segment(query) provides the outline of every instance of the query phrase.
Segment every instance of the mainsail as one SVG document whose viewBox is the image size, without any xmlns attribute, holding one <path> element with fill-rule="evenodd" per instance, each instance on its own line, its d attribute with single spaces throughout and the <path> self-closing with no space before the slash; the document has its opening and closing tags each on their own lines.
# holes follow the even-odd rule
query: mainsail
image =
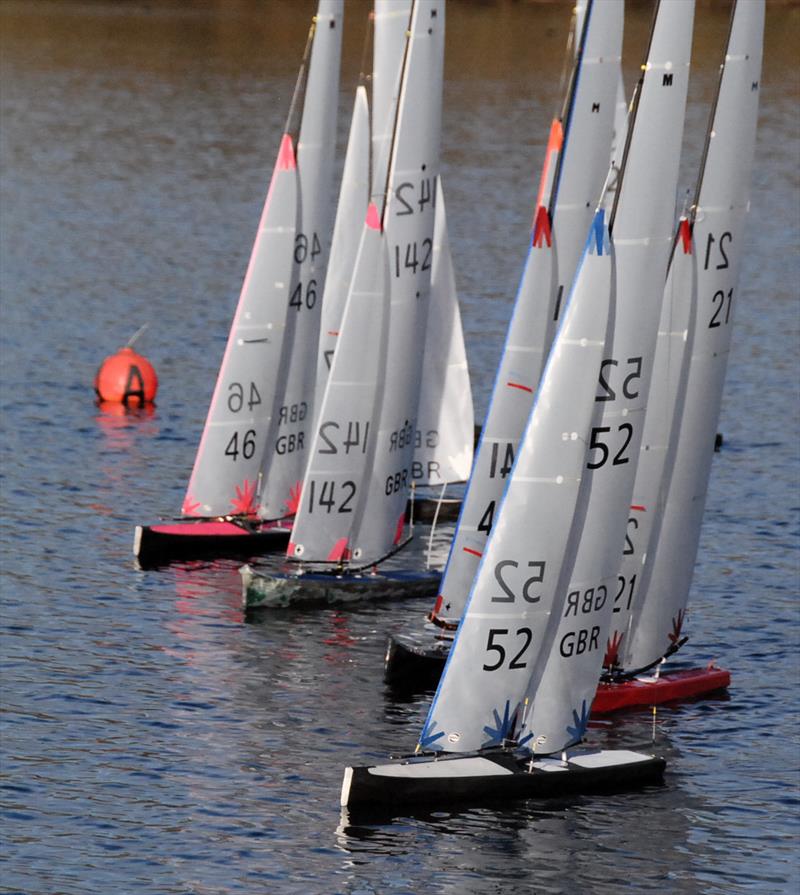
<svg viewBox="0 0 800 895">
<path fill-rule="evenodd" d="M 622 0 L 590 4 L 581 19 L 574 69 L 562 116 L 553 123 L 532 229 L 529 250 L 470 481 L 433 616 L 444 625 L 454 625 L 460 617 L 497 510 L 531 406 L 564 299 L 571 286 L 608 167 L 620 66 L 624 11 Z"/>
<path fill-rule="evenodd" d="M 626 141 L 615 205 L 609 223 L 615 263 L 613 333 L 600 366 L 596 396 L 597 418 L 591 429 L 584 471 L 583 504 L 570 538 L 576 545 L 567 586 L 551 622 L 556 634 L 540 679 L 534 681 L 528 695 L 533 705 L 523 727 L 522 736 L 532 735 L 545 752 L 577 742 L 583 737 L 603 658 L 603 652 L 611 620 L 614 590 L 625 533 L 645 415 L 664 285 L 672 240 L 674 199 L 677 183 L 688 80 L 694 10 L 694 3 L 658 2 L 648 55 Z"/>
<path fill-rule="evenodd" d="M 323 401 L 288 556 L 322 562 L 378 560 L 402 540 L 404 513 L 410 482 L 421 372 L 420 360 L 429 301 L 440 138 L 444 19 L 443 1 L 413 4 L 393 137 L 384 203 L 369 205 L 351 287 Z"/>
<path fill-rule="evenodd" d="M 729 351 L 740 261 L 743 250 L 758 110 L 765 8 L 763 0 L 738 0 L 734 6 L 727 50 L 709 126 L 695 201 L 679 231 L 662 317 L 657 358 L 662 369 L 654 374 L 634 495 L 627 548 L 618 577 L 622 598 L 615 606 L 615 624 L 607 647 L 627 670 L 650 666 L 680 642 L 699 539 Z M 685 342 L 674 334 L 684 328 Z M 649 451 L 655 457 L 645 466 Z"/>
<path fill-rule="evenodd" d="M 292 511 L 305 455 L 305 427 L 310 419 L 319 314 L 318 290 L 321 291 L 326 249 L 328 193 L 333 159 L 343 0 L 320 0 L 312 25 L 295 93 L 214 393 L 182 509 L 186 516 L 253 515 L 278 518 Z"/>
<path fill-rule="evenodd" d="M 468 751 L 510 740 L 542 752 L 554 752 L 582 739 L 600 667 L 599 647 L 609 626 L 608 582 L 616 572 L 633 480 L 630 441 L 638 445 L 672 229 L 671 212 L 678 171 L 694 4 L 659 3 L 640 87 L 638 109 L 627 142 L 618 201 L 607 228 L 603 209 L 597 211 L 564 317 L 552 346 L 520 448 L 444 672 L 420 740 L 421 748 Z"/>
<path fill-rule="evenodd" d="M 370 194 L 377 205 L 384 200 L 391 137 L 396 116 L 402 64 L 412 0 L 375 0 L 371 138 L 366 88 L 359 86 L 350 133 L 323 302 L 316 393 L 321 399 L 337 343 L 347 289 L 352 276 L 358 244 Z M 426 329 L 422 379 L 411 475 L 414 485 L 436 485 L 467 480 L 472 463 L 474 417 L 466 354 L 440 178 L 436 188 L 437 204 L 434 226 L 430 307 Z M 370 190 L 370 171 L 374 187 Z"/>
</svg>

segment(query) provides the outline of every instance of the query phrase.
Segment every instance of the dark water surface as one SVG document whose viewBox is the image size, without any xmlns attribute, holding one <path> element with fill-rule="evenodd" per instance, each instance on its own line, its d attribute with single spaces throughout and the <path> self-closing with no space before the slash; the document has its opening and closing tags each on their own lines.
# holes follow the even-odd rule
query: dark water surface
<svg viewBox="0 0 800 895">
<path fill-rule="evenodd" d="M 766 60 L 751 216 L 721 428 L 727 444 L 716 457 L 693 593 L 687 660 L 717 659 L 734 673 L 728 698 L 659 709 L 655 735 L 670 761 L 665 787 L 639 793 L 428 813 L 375 823 L 341 817 L 338 802 L 343 767 L 412 748 L 427 709 L 427 696 L 400 702 L 384 690 L 381 666 L 385 635 L 420 617 L 428 601 L 264 615 L 251 624 L 241 618 L 237 563 L 183 564 L 158 572 L 139 572 L 131 559 L 132 526 L 178 511 L 261 208 L 312 10 L 310 2 L 107 2 L 0 3 L 2 302 L 2 666 L 2 893 L 370 893 L 649 892 L 704 893 L 796 892 L 798 885 L 798 506 L 798 242 L 798 7 L 768 4 Z M 520 271 L 549 120 L 557 105 L 569 5 L 450 4 L 444 132 L 444 177 L 478 416 L 483 413 Z M 150 415 L 117 415 L 96 409 L 90 385 L 98 363 L 147 321 L 152 327 L 139 343 L 162 378 L 157 409 Z M 685 187 L 692 183 L 727 25 L 726 3 L 700 7 L 686 139 Z M 344 141 L 361 52 L 365 3 L 348 3 L 340 129 Z M 651 737 L 648 711 L 621 716 L 590 730 L 598 742 L 641 743 Z M 626 42 L 629 85 L 644 48 L 650 5 L 633 3 Z"/>
</svg>

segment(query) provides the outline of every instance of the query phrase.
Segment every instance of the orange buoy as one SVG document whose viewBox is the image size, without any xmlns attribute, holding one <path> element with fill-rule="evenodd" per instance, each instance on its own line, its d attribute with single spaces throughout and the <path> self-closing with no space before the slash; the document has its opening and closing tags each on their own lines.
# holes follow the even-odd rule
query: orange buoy
<svg viewBox="0 0 800 895">
<path fill-rule="evenodd" d="M 115 354 L 108 357 L 102 362 L 95 377 L 94 386 L 99 401 L 122 403 L 126 406 L 143 406 L 154 401 L 158 386 L 158 378 L 154 369 L 148 359 L 137 353 L 129 346 L 125 346 Z"/>
</svg>

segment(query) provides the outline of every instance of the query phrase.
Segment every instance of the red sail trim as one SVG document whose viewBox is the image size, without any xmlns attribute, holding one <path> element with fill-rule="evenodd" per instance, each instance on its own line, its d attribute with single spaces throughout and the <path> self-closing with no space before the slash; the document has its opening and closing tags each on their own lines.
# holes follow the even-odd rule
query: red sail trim
<svg viewBox="0 0 800 895">
<path fill-rule="evenodd" d="M 507 382 L 506 384 L 508 387 L 515 388 L 522 390 L 529 393 L 533 392 L 532 388 L 519 383 L 511 382 Z"/>
<path fill-rule="evenodd" d="M 327 558 L 331 562 L 339 562 L 348 560 L 350 557 L 350 552 L 348 548 L 348 539 L 344 537 L 338 540 L 334 545 Z"/>
<path fill-rule="evenodd" d="M 532 242 L 532 246 L 538 248 L 542 248 L 545 241 L 548 247 L 552 247 L 552 234 L 550 217 L 546 208 L 541 204 L 537 209 L 534 224 Z"/>
<path fill-rule="evenodd" d="M 692 254 L 692 231 L 689 222 L 686 218 L 681 218 L 679 225 L 679 235 L 681 239 L 684 254 Z"/>
<path fill-rule="evenodd" d="M 483 556 L 482 552 L 477 551 L 470 548 L 464 547 L 462 552 L 465 552 L 480 558 Z"/>
</svg>

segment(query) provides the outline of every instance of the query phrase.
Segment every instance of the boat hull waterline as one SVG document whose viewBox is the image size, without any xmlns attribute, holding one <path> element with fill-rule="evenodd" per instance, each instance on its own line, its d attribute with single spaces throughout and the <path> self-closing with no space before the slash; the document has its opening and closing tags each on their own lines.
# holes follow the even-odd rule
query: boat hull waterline
<svg viewBox="0 0 800 895">
<path fill-rule="evenodd" d="M 334 605 L 354 602 L 430 596 L 436 592 L 441 580 L 441 572 L 432 570 L 409 571 L 405 570 L 392 570 L 333 573 L 325 572 L 281 573 L 276 571 L 260 572 L 249 565 L 241 566 L 243 608 L 247 611 L 303 605 Z"/>
<path fill-rule="evenodd" d="M 518 800 L 524 798 L 556 798 L 571 794 L 633 789 L 661 782 L 666 763 L 662 757 L 626 750 L 575 750 L 568 753 L 564 762 L 559 757 L 522 758 L 506 749 L 482 753 L 468 753 L 438 757 L 413 757 L 368 767 L 349 767 L 345 769 L 341 797 L 341 807 L 392 807 L 413 804 Z"/>
<path fill-rule="evenodd" d="M 190 559 L 211 559 L 224 556 L 245 558 L 286 549 L 291 531 L 290 527 L 274 523 L 252 523 L 230 519 L 209 520 L 185 519 L 149 526 L 135 526 L 133 553 L 142 566 L 165 564 L 172 561 Z M 407 506 L 407 519 L 416 523 L 449 522 L 457 520 L 461 505 L 461 498 L 431 498 L 418 496 Z"/>
<path fill-rule="evenodd" d="M 731 679 L 730 672 L 710 664 L 706 667 L 674 670 L 656 675 L 641 675 L 633 679 L 614 683 L 600 683 L 592 704 L 591 717 L 612 713 L 621 709 L 649 706 L 710 695 L 728 689 Z M 389 637 L 385 658 L 385 681 L 391 687 L 399 691 L 415 692 L 436 687 L 444 667 L 449 649 L 449 641 L 442 639 L 430 645 L 417 644 L 397 637 Z"/>
</svg>

